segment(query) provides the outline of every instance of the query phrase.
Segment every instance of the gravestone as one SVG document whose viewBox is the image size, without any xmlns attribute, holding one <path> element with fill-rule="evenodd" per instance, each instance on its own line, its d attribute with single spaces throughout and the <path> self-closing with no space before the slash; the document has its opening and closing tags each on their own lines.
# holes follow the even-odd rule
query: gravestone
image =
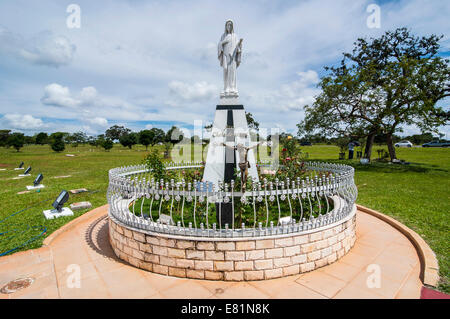
<svg viewBox="0 0 450 319">
<path fill-rule="evenodd" d="M 24 172 L 24 174 L 20 174 L 17 176 L 22 177 L 31 176 L 30 173 L 32 168 L 31 167 L 30 165 Z"/>
<path fill-rule="evenodd" d="M 37 184 L 39 185 L 28 185 L 26 186 L 27 190 L 33 190 L 38 189 L 45 188 L 45 185 L 41 184 Z"/>
<path fill-rule="evenodd" d="M 72 216 L 74 215 L 73 211 L 69 208 L 68 207 L 64 207 L 59 211 L 56 209 L 42 211 L 46 219 L 52 219 L 61 217 L 66 216 Z"/>
<path fill-rule="evenodd" d="M 88 201 L 84 201 L 82 202 L 78 202 L 70 204 L 70 208 L 73 210 L 78 210 L 87 209 L 92 207 L 92 204 Z"/>
<path fill-rule="evenodd" d="M 75 194 L 86 192 L 87 192 L 89 191 L 85 188 L 81 188 L 79 189 L 74 189 L 70 190 L 70 193 Z"/>
<path fill-rule="evenodd" d="M 71 209 L 67 207 L 63 207 L 64 203 L 69 199 L 69 194 L 67 191 L 63 190 L 58 196 L 52 205 L 55 208 L 51 210 L 47 210 L 43 211 L 43 213 L 46 219 L 51 219 L 60 217 L 65 216 L 71 216 L 74 214 L 72 210 Z"/>
<path fill-rule="evenodd" d="M 23 170 L 24 169 L 23 164 L 24 166 L 24 162 L 21 162 L 18 167 L 13 170 Z"/>
<path fill-rule="evenodd" d="M 39 185 L 43 179 L 43 174 L 39 174 L 36 178 L 33 183 L 35 187 L 36 186 Z"/>
</svg>

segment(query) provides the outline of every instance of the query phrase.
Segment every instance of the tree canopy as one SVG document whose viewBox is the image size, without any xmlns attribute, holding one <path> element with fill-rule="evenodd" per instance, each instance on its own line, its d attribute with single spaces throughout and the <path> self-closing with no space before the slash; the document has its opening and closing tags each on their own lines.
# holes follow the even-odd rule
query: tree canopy
<svg viewBox="0 0 450 319">
<path fill-rule="evenodd" d="M 47 144 L 49 139 L 48 134 L 44 132 L 41 132 L 37 134 L 35 140 L 36 144 L 41 145 Z"/>
<path fill-rule="evenodd" d="M 13 147 L 19 152 L 20 148 L 22 148 L 24 145 L 25 141 L 25 137 L 23 133 L 19 133 L 15 132 L 15 133 L 10 134 L 7 141 L 8 146 L 12 146 Z"/>
<path fill-rule="evenodd" d="M 66 136 L 65 133 L 61 132 L 57 132 L 52 134 L 51 135 L 51 148 L 56 152 L 60 152 L 64 151 L 65 147 L 64 137 Z"/>
<path fill-rule="evenodd" d="M 122 134 L 119 140 L 121 145 L 125 146 L 123 147 L 127 147 L 131 150 L 132 146 L 138 143 L 138 134 L 133 132 L 130 133 Z"/>
<path fill-rule="evenodd" d="M 404 125 L 415 125 L 423 131 L 435 131 L 437 127 L 448 122 L 445 110 L 435 104 L 440 100 L 450 95 L 449 84 L 450 77 L 449 60 L 438 56 L 440 36 L 435 35 L 419 37 L 412 34 L 405 28 L 399 28 L 394 31 L 388 31 L 380 37 L 368 40 L 360 38 L 355 42 L 352 53 L 345 53 L 338 67 L 324 67 L 328 74 L 322 78 L 318 86 L 323 90 L 312 105 L 305 106 L 305 118 L 298 126 L 300 135 L 317 131 L 327 135 L 356 136 L 369 136 L 366 148 L 371 147 L 375 135 L 381 133 L 385 134 L 391 160 L 396 158 L 392 137 L 394 133 L 401 132 Z"/>
<path fill-rule="evenodd" d="M 168 130 L 165 136 L 166 143 L 167 142 L 169 142 L 173 144 L 173 145 L 178 143 L 182 141 L 184 137 L 183 131 L 177 127 L 176 126 L 172 126 L 171 129 Z"/>
<path fill-rule="evenodd" d="M 105 136 L 113 141 L 119 140 L 121 136 L 127 134 L 131 133 L 131 130 L 122 126 L 115 125 L 106 130 L 105 135 Z"/>
</svg>

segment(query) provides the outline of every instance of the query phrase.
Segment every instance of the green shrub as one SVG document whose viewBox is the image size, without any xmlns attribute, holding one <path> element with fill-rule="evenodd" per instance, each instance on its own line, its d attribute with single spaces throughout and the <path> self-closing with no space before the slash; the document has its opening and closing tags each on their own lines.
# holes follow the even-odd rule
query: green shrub
<svg viewBox="0 0 450 319">
<path fill-rule="evenodd" d="M 144 162 L 148 169 L 152 170 L 151 175 L 158 181 L 162 179 L 166 181 L 170 179 L 170 174 L 165 168 L 165 166 L 158 154 L 158 150 L 153 150 L 152 152 L 147 155 L 144 161 Z"/>
<path fill-rule="evenodd" d="M 8 137 L 7 141 L 7 145 L 10 146 L 14 147 L 17 151 L 18 153 L 21 147 L 22 148 L 24 144 L 25 140 L 24 134 L 22 133 L 13 133 Z"/>
<path fill-rule="evenodd" d="M 106 150 L 104 151 L 108 151 L 113 148 L 113 144 L 114 144 L 112 140 L 108 138 L 106 139 L 101 140 L 99 145 L 103 148 Z"/>
<path fill-rule="evenodd" d="M 54 133 L 52 138 L 51 145 L 52 150 L 56 152 L 60 152 L 64 151 L 65 147 L 65 144 L 63 139 L 64 135 L 61 133 Z"/>
</svg>

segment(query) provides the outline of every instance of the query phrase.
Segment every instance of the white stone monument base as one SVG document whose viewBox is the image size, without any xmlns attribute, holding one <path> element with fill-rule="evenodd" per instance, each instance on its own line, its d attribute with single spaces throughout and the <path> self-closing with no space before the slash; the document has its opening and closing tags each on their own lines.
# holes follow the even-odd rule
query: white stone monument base
<svg viewBox="0 0 450 319">
<path fill-rule="evenodd" d="M 240 104 L 238 99 L 226 98 L 221 98 L 220 101 L 221 104 L 217 105 L 209 144 L 204 173 L 202 181 L 213 183 L 217 189 L 219 182 L 225 180 L 225 158 L 226 150 L 222 143 L 227 142 L 224 133 L 226 132 L 228 117 L 228 111 L 232 112 L 232 119 L 233 123 L 232 127 L 234 131 L 233 141 L 228 143 L 232 145 L 242 144 L 248 147 L 254 146 L 256 143 L 252 142 L 246 119 L 244 107 Z M 259 181 L 256 165 L 255 156 L 256 150 L 250 149 L 247 156 L 250 167 L 247 175 L 257 182 Z M 234 151 L 236 160 L 235 167 L 240 173 L 239 164 L 240 160 L 238 151 Z M 225 104 L 225 99 L 231 103 Z"/>
<path fill-rule="evenodd" d="M 27 190 L 33 190 L 42 188 L 46 188 L 45 187 L 43 184 L 41 184 L 34 186 L 35 185 L 30 185 L 26 186 Z"/>
<path fill-rule="evenodd" d="M 43 213 L 46 219 L 52 219 L 64 216 L 72 216 L 74 215 L 73 211 L 69 208 L 67 207 L 63 207 L 61 211 L 62 212 L 59 212 L 55 209 L 51 210 L 47 210 L 43 211 Z"/>
<path fill-rule="evenodd" d="M 22 177 L 32 176 L 30 175 L 32 174 L 20 174 L 17 176 Z"/>
<path fill-rule="evenodd" d="M 240 105 L 240 104 L 238 96 L 228 97 L 223 97 L 221 96 L 219 105 Z"/>
</svg>

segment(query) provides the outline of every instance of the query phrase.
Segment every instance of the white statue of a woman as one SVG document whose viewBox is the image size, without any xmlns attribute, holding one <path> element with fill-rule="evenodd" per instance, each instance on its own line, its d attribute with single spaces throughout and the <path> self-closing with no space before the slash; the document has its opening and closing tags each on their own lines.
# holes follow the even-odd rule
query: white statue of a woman
<svg viewBox="0 0 450 319">
<path fill-rule="evenodd" d="M 224 81 L 224 90 L 221 94 L 221 97 L 238 97 L 238 93 L 236 81 L 236 70 L 239 65 L 241 61 L 242 43 L 243 39 L 237 40 L 237 36 L 234 32 L 233 21 L 228 19 L 225 24 L 225 32 L 221 37 L 220 41 L 218 45 L 218 58 L 220 62 L 220 66 L 223 67 Z"/>
</svg>

